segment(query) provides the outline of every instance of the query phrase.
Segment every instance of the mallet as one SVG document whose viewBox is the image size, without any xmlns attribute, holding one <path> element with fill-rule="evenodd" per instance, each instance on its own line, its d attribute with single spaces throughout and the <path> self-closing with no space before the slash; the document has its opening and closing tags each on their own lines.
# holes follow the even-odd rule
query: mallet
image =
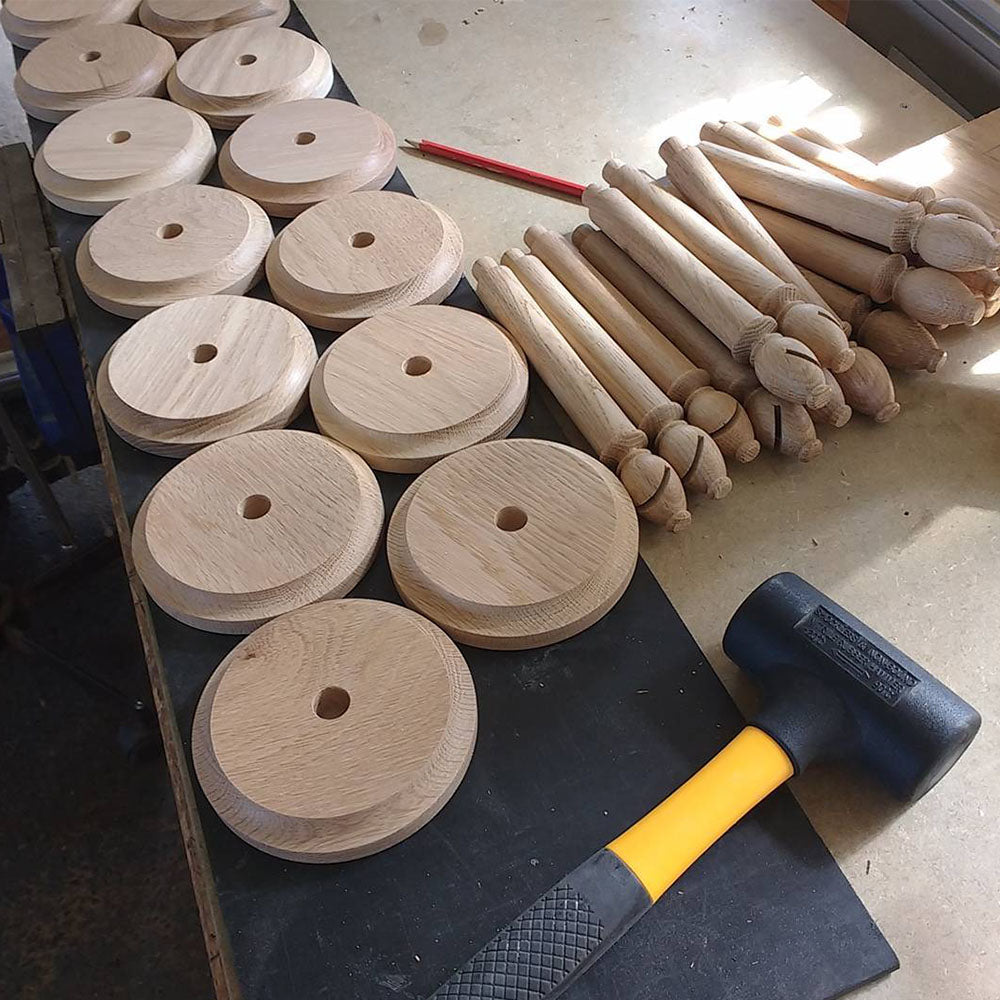
<svg viewBox="0 0 1000 1000">
<path fill-rule="evenodd" d="M 770 792 L 818 759 L 844 759 L 866 768 L 898 798 L 912 802 L 929 790 L 961 756 L 979 729 L 981 718 L 973 708 L 904 654 L 799 577 L 786 573 L 768 579 L 745 600 L 730 622 L 723 641 L 724 651 L 759 683 L 763 696 L 760 714 L 734 740 L 666 800 L 554 886 L 504 929 L 433 995 L 438 1000 L 539 1000 L 557 997 L 645 913 L 698 857 Z"/>
</svg>

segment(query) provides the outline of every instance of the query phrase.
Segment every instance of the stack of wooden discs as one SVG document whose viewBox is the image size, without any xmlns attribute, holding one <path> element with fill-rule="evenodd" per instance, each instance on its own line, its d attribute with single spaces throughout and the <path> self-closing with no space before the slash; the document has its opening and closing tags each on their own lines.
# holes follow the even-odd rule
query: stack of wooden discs
<svg viewBox="0 0 1000 1000">
<path fill-rule="evenodd" d="M 0 12 L 0 26 L 12 44 L 29 50 L 51 37 L 84 25 L 119 23 L 134 21 L 140 0 L 41 0 L 5 0 Z"/>
<path fill-rule="evenodd" d="M 269 302 L 237 296 L 218 295 L 188 299 L 160 308 L 142 319 L 113 344 L 100 366 L 97 382 L 98 399 L 109 423 L 120 436 L 136 447 L 159 455 L 184 456 L 207 444 L 247 431 L 286 426 L 301 410 L 317 354 L 312 336 L 304 324 L 286 310 Z"/>
<path fill-rule="evenodd" d="M 248 198 L 224 189 L 201 185 L 179 185 L 134 196 L 111 210 L 86 233 L 79 246 L 75 262 L 80 280 L 89 297 L 105 310 L 134 319 L 168 303 L 204 294 L 242 294 L 260 279 L 262 263 L 273 236 L 270 221 L 264 211 Z"/>
<path fill-rule="evenodd" d="M 79 110 L 107 100 L 130 97 L 163 95 L 166 78 L 175 64 L 175 54 L 169 43 L 141 27 L 127 24 L 87 24 L 53 36 L 28 54 L 22 62 L 15 77 L 14 90 L 27 115 L 49 122 L 57 122 Z"/>
<path fill-rule="evenodd" d="M 271 214 L 289 218 L 327 198 L 353 191 L 381 188 L 394 173 L 396 165 L 396 143 L 391 128 L 377 115 L 350 102 L 331 99 L 307 99 L 282 103 L 258 113 L 238 127 L 220 152 L 219 167 L 225 185 L 254 199 Z"/>
<path fill-rule="evenodd" d="M 103 102 L 81 111 L 56 126 L 38 150 L 34 162 L 35 177 L 48 200 L 69 211 L 99 216 L 124 200 L 144 192 L 179 184 L 197 183 L 205 177 L 215 160 L 215 145 L 209 126 L 199 115 L 167 100 L 142 97 Z"/>
<path fill-rule="evenodd" d="M 233 129 L 255 113 L 278 103 L 312 97 L 325 97 L 333 83 L 333 71 L 329 53 L 316 42 L 295 31 L 253 22 L 209 35 L 183 53 L 167 81 L 168 92 L 173 100 L 203 115 L 214 128 Z"/>
<path fill-rule="evenodd" d="M 381 191 L 360 191 L 323 201 L 302 213 L 278 235 L 267 257 L 266 271 L 274 298 L 312 325 L 342 332 L 367 317 L 402 306 L 443 301 L 455 287 L 461 275 L 463 243 L 459 229 L 451 218 L 429 203 L 404 194 Z"/>
<path fill-rule="evenodd" d="M 203 791 L 224 822 L 243 839 L 263 851 L 290 860 L 315 863 L 347 861 L 384 850 L 416 832 L 443 808 L 464 776 L 475 744 L 477 721 L 476 693 L 465 661 L 453 642 L 432 623 L 401 607 L 375 600 L 325 601 L 278 618 L 242 641 L 224 660 L 209 679 L 196 710 L 192 733 L 192 757 Z"/>
<path fill-rule="evenodd" d="M 289 0 L 200 0 L 196 4 L 189 0 L 143 0 L 138 12 L 139 20 L 145 27 L 168 40 L 178 52 L 182 52 L 206 36 L 249 21 L 278 27 L 288 16 L 290 8 Z"/>
<path fill-rule="evenodd" d="M 361 578 L 372 560 L 383 522 L 382 497 L 373 473 L 357 455 L 319 434 L 293 430 L 267 430 L 241 434 L 207 446 L 179 463 L 158 482 L 141 506 L 133 528 L 133 556 L 142 582 L 158 605 L 175 618 L 208 631 L 245 634 L 275 616 L 324 598 L 345 596 Z"/>
</svg>

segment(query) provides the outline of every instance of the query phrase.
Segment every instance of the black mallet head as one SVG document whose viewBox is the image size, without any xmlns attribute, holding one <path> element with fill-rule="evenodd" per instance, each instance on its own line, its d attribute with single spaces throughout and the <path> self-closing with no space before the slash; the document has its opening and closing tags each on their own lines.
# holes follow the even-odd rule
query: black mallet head
<svg viewBox="0 0 1000 1000">
<path fill-rule="evenodd" d="M 734 614 L 723 639 L 724 652 L 762 687 L 761 711 L 753 724 L 767 732 L 786 750 L 798 773 L 815 759 L 847 758 L 869 769 L 897 798 L 912 802 L 929 790 L 954 764 L 972 741 L 982 722 L 977 711 L 910 658 L 798 576 L 787 572 L 770 578 L 753 591 Z"/>
</svg>

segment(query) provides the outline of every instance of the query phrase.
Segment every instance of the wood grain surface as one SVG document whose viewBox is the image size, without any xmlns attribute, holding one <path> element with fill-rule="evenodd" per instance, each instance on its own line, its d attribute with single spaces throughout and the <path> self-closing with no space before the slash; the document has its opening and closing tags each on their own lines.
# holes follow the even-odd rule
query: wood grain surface
<svg viewBox="0 0 1000 1000">
<path fill-rule="evenodd" d="M 138 13 L 139 20 L 145 27 L 170 41 L 177 52 L 182 52 L 207 35 L 251 21 L 272 26 L 279 26 L 288 18 L 290 7 L 289 0 L 142 0 Z"/>
<path fill-rule="evenodd" d="M 40 0 L 5 0 L 0 12 L 0 26 L 12 44 L 27 49 L 33 48 L 48 38 L 84 25 L 134 22 L 140 0 Z"/>
</svg>

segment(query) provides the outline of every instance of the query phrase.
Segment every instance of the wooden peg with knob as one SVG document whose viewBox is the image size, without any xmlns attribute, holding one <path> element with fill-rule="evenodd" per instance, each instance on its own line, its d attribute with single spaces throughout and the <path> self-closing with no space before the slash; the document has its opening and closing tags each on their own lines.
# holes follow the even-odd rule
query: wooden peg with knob
<svg viewBox="0 0 1000 1000">
<path fill-rule="evenodd" d="M 853 409 L 872 417 L 877 423 L 884 423 L 896 417 L 900 411 L 900 405 L 896 402 L 892 379 L 885 365 L 873 351 L 856 345 L 857 360 L 852 368 L 835 376 L 843 392 L 844 399 Z"/>
<path fill-rule="evenodd" d="M 665 460 L 646 449 L 647 436 L 632 423 L 558 331 L 510 269 L 486 256 L 474 261 L 472 273 L 477 282 L 477 292 L 489 312 L 509 333 L 522 349 L 540 376 L 603 463 L 615 470 L 632 499 L 640 516 L 679 532 L 690 524 L 682 483 L 677 474 Z"/>
<path fill-rule="evenodd" d="M 809 462 L 822 453 L 823 445 L 816 435 L 815 428 L 809 413 L 803 406 L 780 399 L 763 388 L 758 388 L 749 395 L 745 404 L 759 439 L 764 446 L 785 455 L 797 458 L 800 462 Z"/>
<path fill-rule="evenodd" d="M 830 401 L 824 406 L 813 411 L 811 415 L 813 419 L 837 428 L 844 426 L 850 419 L 852 415 L 852 409 L 846 402 L 842 390 L 833 373 L 826 369 L 824 374 L 832 393 Z"/>
</svg>

